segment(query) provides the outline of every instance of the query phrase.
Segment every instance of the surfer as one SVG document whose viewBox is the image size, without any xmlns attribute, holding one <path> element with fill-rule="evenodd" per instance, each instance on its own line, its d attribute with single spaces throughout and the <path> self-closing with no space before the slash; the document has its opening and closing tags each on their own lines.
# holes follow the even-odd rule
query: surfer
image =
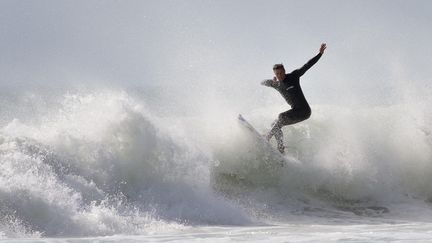
<svg viewBox="0 0 432 243">
<path fill-rule="evenodd" d="M 276 76 L 272 79 L 265 80 L 260 84 L 274 88 L 279 91 L 288 104 L 292 107 L 290 110 L 280 113 L 277 120 L 273 123 L 270 132 L 265 136 L 268 141 L 274 136 L 277 142 L 278 150 L 282 153 L 284 153 L 285 147 L 283 143 L 283 134 L 281 128 L 284 126 L 294 124 L 308 119 L 311 115 L 311 109 L 305 98 L 299 83 L 300 77 L 316 63 L 322 56 L 326 48 L 326 44 L 322 43 L 318 54 L 310 60 L 303 66 L 299 69 L 294 70 L 290 73 L 286 74 L 283 64 L 275 64 L 273 67 L 273 71 Z"/>
</svg>

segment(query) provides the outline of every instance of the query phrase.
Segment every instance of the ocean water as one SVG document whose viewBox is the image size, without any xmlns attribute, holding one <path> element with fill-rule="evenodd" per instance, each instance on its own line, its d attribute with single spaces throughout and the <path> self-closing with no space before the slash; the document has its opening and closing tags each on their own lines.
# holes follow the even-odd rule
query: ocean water
<svg viewBox="0 0 432 243">
<path fill-rule="evenodd" d="M 156 94 L 137 89 L 132 90 L 26 89 L 4 90 L 1 96 L 0 127 L 0 240 L 14 242 L 114 242 L 118 241 L 189 242 L 426 242 L 432 241 L 432 159 L 431 114 L 427 98 L 417 103 L 403 102 L 396 104 L 353 108 L 333 105 L 312 105 L 313 115 L 309 120 L 284 129 L 288 155 L 280 166 L 275 156 L 265 150 L 238 125 L 236 110 L 208 112 L 185 110 L 180 105 L 171 110 L 159 103 Z M 242 110 L 243 115 L 261 132 L 265 132 L 281 107 Z"/>
</svg>

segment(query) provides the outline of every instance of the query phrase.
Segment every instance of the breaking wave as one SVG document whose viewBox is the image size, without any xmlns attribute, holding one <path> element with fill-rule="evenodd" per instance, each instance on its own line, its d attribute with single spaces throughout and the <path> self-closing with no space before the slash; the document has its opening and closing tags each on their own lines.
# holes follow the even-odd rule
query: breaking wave
<svg viewBox="0 0 432 243">
<path fill-rule="evenodd" d="M 396 218 L 424 217 L 431 214 L 427 209 L 432 197 L 431 181 L 432 175 L 431 116 L 424 106 L 397 105 L 364 109 L 350 109 L 332 106 L 315 106 L 312 118 L 304 123 L 284 128 L 285 138 L 289 153 L 281 166 L 277 156 L 264 149 L 237 123 L 234 111 L 216 115 L 164 116 L 146 106 L 146 96 L 139 97 L 127 92 L 70 92 L 48 101 L 38 94 L 24 95 L 25 104 L 36 109 L 15 109 L 20 112 L 3 112 L 0 133 L 0 237 L 83 236 L 96 236 L 120 234 L 140 234 L 181 230 L 192 225 L 246 225 L 298 220 L 319 219 L 327 221 L 331 218 Z M 264 133 L 275 112 L 267 109 L 254 111 L 244 116 Z M 406 205 L 416 205 L 413 211 Z"/>
</svg>

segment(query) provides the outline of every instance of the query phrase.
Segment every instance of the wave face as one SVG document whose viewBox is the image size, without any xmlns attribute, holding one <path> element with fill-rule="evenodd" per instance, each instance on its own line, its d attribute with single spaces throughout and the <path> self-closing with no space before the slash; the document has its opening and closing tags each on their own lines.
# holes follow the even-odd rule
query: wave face
<svg viewBox="0 0 432 243">
<path fill-rule="evenodd" d="M 333 106 L 314 106 L 312 119 L 283 129 L 290 157 L 282 167 L 239 126 L 234 112 L 196 114 L 178 111 L 169 116 L 145 92 L 73 91 L 50 96 L 43 92 L 29 92 L 11 97 L 4 96 L 0 135 L 0 230 L 2 237 L 23 237 L 98 236 L 120 234 L 142 234 L 180 230 L 191 225 L 246 225 L 303 220 L 358 219 L 430 218 L 432 167 L 431 115 L 426 105 L 394 105 L 363 109 L 350 109 Z M 277 110 L 262 109 L 251 112 L 245 116 L 261 132 L 265 132 Z"/>
<path fill-rule="evenodd" d="M 402 216 L 405 206 L 419 203 L 424 206 L 417 209 L 423 213 L 407 215 L 402 217 L 417 217 L 424 213 L 424 220 L 428 220 L 430 213 L 427 209 L 432 196 L 432 191 L 430 187 L 432 171 L 432 142 L 430 126 L 431 117 L 425 107 L 408 105 L 395 105 L 368 109 L 349 109 L 332 106 L 318 106 L 313 108 L 314 114 L 312 118 L 304 123 L 284 128 L 285 140 L 289 155 L 295 158 L 287 158 L 283 167 L 278 165 L 277 157 L 272 157 L 264 151 L 260 151 L 261 146 L 243 130 L 225 139 L 231 145 L 218 144 L 216 150 L 220 160 L 215 168 L 214 179 L 219 183 L 218 190 L 237 198 L 246 197 L 244 203 L 263 206 L 257 210 L 284 221 L 291 214 L 335 216 L 339 217 L 346 212 L 362 215 L 378 216 L 397 215 Z M 268 111 L 262 110 L 250 118 L 258 125 Z M 403 210 L 395 205 L 405 205 Z"/>
<path fill-rule="evenodd" d="M 125 93 L 105 92 L 92 92 L 83 94 L 64 94 L 51 112 L 43 112 L 33 119 L 13 120 L 2 127 L 0 133 L 0 213 L 1 217 L 0 226 L 3 235 L 11 237 L 28 236 L 75 236 L 149 233 L 161 229 L 166 230 L 180 228 L 185 224 L 241 224 L 249 221 L 245 215 L 234 205 L 223 199 L 213 195 L 209 189 L 208 168 L 209 159 L 198 150 L 185 142 L 174 138 L 163 126 L 163 121 L 153 116 L 139 103 Z M 34 94 L 28 98 L 36 99 Z"/>
</svg>

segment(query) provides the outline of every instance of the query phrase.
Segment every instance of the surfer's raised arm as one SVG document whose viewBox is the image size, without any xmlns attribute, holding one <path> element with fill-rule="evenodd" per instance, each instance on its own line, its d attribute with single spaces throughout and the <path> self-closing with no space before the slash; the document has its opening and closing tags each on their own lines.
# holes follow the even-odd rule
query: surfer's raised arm
<svg viewBox="0 0 432 243">
<path fill-rule="evenodd" d="M 322 43 L 318 54 L 310 60 L 303 66 L 299 69 L 295 70 L 294 72 L 298 74 L 299 78 L 300 77 L 308 70 L 320 59 L 323 54 L 325 49 L 326 49 L 326 44 L 324 43 Z"/>
</svg>

